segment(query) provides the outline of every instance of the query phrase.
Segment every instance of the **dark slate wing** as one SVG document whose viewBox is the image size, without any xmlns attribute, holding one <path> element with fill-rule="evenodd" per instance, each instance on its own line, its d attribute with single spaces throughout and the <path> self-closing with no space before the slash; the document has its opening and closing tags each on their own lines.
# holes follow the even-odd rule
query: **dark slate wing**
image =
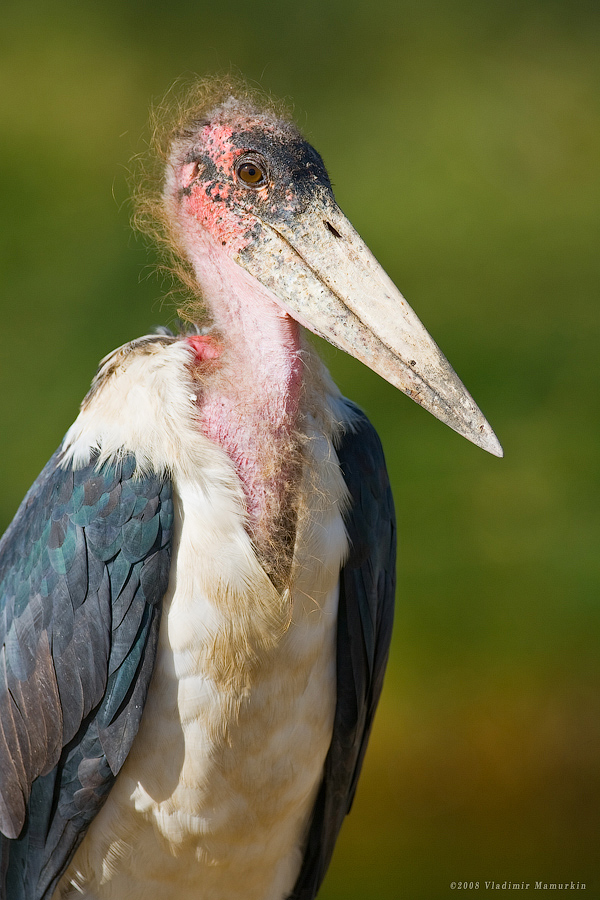
<svg viewBox="0 0 600 900">
<path fill-rule="evenodd" d="M 168 582 L 173 511 L 171 482 L 158 474 L 135 477 L 136 461 L 132 455 L 98 466 L 95 458 L 84 468 L 61 467 L 59 449 L 36 480 L 0 544 L 0 831 L 0 900 L 42 900 L 49 897 L 91 822 L 104 801 L 137 733 L 154 662 L 162 601 Z"/>
<path fill-rule="evenodd" d="M 351 410 L 352 425 L 343 436 L 338 452 L 341 468 L 352 499 L 352 505 L 346 517 L 346 525 L 350 541 L 350 557 L 341 572 L 337 635 L 337 700 L 332 741 L 325 764 L 323 781 L 316 801 L 299 876 L 289 900 L 313 900 L 325 875 L 342 822 L 352 803 L 382 685 L 389 649 L 393 618 L 395 586 L 396 530 L 393 501 L 380 440 L 364 414 L 347 401 Z"/>
</svg>

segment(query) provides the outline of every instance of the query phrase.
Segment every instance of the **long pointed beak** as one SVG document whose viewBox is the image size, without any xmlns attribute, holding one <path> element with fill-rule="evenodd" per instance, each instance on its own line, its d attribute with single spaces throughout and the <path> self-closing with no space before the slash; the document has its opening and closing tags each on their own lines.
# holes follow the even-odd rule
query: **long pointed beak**
<svg viewBox="0 0 600 900">
<path fill-rule="evenodd" d="M 259 240 L 239 252 L 233 259 L 274 293 L 286 311 L 308 329 L 360 360 L 464 437 L 496 456 L 503 456 L 502 447 L 485 418 L 448 362 L 404 298 L 335 203 L 327 199 L 314 204 L 305 212 L 286 218 L 260 219 L 263 227 Z"/>
</svg>

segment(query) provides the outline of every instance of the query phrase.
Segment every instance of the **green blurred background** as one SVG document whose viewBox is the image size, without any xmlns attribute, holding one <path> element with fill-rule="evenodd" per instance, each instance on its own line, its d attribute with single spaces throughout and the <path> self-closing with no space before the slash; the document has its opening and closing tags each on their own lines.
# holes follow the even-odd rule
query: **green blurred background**
<svg viewBox="0 0 600 900">
<path fill-rule="evenodd" d="M 24 493 L 71 423 L 100 358 L 110 349 L 174 317 L 152 268 L 153 254 L 129 230 L 128 175 L 132 155 L 144 149 L 148 108 L 178 76 L 236 69 L 275 94 L 293 100 L 297 122 L 325 157 L 341 206 L 417 311 L 485 411 L 506 449 L 504 462 L 488 456 L 445 428 L 359 364 L 327 348 L 324 353 L 339 385 L 368 411 L 383 438 L 397 502 L 401 537 L 396 631 L 387 683 L 353 813 L 347 820 L 321 900 L 434 900 L 452 895 L 450 881 L 487 881 L 586 881 L 588 896 L 600 896 L 598 841 L 600 718 L 598 690 L 598 273 L 600 5 L 572 0 L 398 0 L 305 0 L 301 3 L 235 0 L 226 3 L 38 0 L 3 2 L 0 18 L 1 341 L 0 360 L 0 527 L 5 528 Z"/>
</svg>

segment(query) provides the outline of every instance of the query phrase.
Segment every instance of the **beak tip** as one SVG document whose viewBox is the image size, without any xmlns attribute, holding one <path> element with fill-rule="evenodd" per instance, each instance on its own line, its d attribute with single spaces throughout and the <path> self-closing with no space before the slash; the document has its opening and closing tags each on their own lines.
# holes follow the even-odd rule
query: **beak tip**
<svg viewBox="0 0 600 900">
<path fill-rule="evenodd" d="M 499 458 L 504 458 L 504 452 L 503 448 L 498 440 L 494 434 L 494 439 L 493 444 L 486 448 L 491 454 Z"/>
<path fill-rule="evenodd" d="M 485 423 L 485 427 L 474 441 L 478 446 L 495 457 L 503 458 L 504 454 L 503 448 L 495 434 L 486 421 Z"/>
</svg>

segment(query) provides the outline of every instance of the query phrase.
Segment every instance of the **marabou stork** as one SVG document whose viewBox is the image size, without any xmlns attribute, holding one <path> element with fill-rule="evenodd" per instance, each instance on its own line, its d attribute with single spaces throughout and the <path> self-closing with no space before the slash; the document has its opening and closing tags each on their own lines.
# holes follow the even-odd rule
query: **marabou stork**
<svg viewBox="0 0 600 900">
<path fill-rule="evenodd" d="M 82 897 L 97 900 L 307 900 L 316 896 L 355 790 L 388 656 L 394 594 L 395 525 L 391 495 L 379 439 L 363 412 L 341 396 L 302 334 L 305 327 L 361 360 L 461 434 L 497 456 L 503 452 L 488 423 L 417 318 L 338 207 L 321 157 L 270 104 L 204 87 L 171 133 L 159 219 L 196 283 L 195 321 L 208 309 L 208 325 L 177 336 L 164 332 L 134 340 L 104 358 L 75 423 L 30 490 L 0 544 L 0 755 L 1 897 L 10 900 Z"/>
</svg>

